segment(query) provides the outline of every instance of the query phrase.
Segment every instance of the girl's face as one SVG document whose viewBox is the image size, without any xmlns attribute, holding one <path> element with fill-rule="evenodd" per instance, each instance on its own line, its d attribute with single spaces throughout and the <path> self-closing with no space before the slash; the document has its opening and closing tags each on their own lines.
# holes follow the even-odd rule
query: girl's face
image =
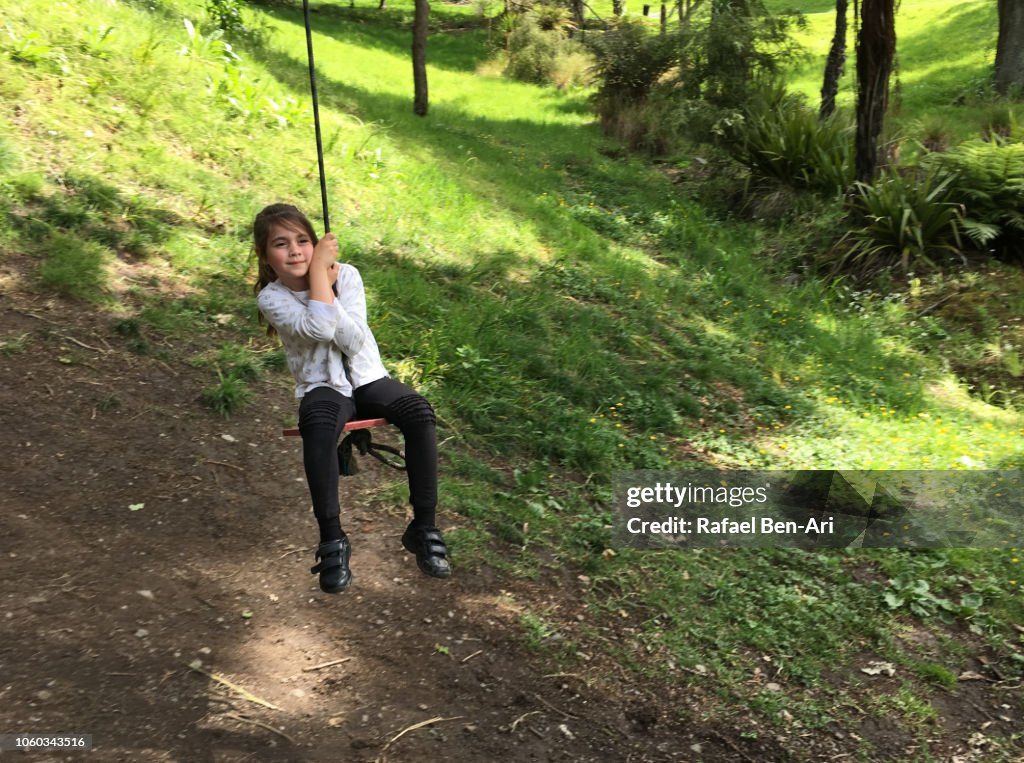
<svg viewBox="0 0 1024 763">
<path fill-rule="evenodd" d="M 302 291 L 309 288 L 307 275 L 314 248 L 313 240 L 305 230 L 275 223 L 270 229 L 265 257 L 281 283 L 294 291 Z"/>
</svg>

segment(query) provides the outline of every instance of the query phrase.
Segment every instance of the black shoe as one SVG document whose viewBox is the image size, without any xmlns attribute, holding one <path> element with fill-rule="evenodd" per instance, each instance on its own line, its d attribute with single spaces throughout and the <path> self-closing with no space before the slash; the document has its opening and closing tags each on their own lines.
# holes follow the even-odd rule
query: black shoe
<svg viewBox="0 0 1024 763">
<path fill-rule="evenodd" d="M 448 578 L 451 574 L 451 568 L 447 556 L 447 548 L 440 530 L 435 527 L 416 527 L 410 526 L 405 532 L 402 538 L 402 544 L 406 550 L 416 555 L 418 568 L 428 576 L 439 578 Z"/>
<path fill-rule="evenodd" d="M 348 587 L 352 579 L 349 563 L 351 548 L 347 536 L 337 540 L 321 543 L 316 552 L 317 564 L 310 569 L 312 574 L 320 573 L 319 582 L 321 590 L 327 593 L 340 593 Z"/>
</svg>

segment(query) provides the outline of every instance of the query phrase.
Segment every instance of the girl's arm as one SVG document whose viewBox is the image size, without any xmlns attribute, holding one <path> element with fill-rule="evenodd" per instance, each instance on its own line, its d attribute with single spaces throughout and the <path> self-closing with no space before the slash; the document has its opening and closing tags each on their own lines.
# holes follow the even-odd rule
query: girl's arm
<svg viewBox="0 0 1024 763">
<path fill-rule="evenodd" d="M 316 245 L 308 271 L 308 276 L 310 287 L 310 300 L 331 305 L 334 300 L 332 287 L 337 277 L 337 269 L 338 243 L 334 233 L 326 233 Z"/>
<path fill-rule="evenodd" d="M 318 342 L 327 342 L 332 341 L 337 330 L 338 310 L 332 306 L 311 300 L 307 307 L 288 295 L 278 293 L 273 289 L 267 288 L 260 292 L 257 301 L 260 310 L 270 325 L 283 335 L 292 335 Z"/>
<path fill-rule="evenodd" d="M 366 310 L 365 295 L 362 281 L 357 269 L 349 264 L 341 267 L 338 279 L 338 300 L 340 307 L 334 341 L 346 356 L 353 357 L 362 347 L 369 331 L 366 321 Z"/>
</svg>

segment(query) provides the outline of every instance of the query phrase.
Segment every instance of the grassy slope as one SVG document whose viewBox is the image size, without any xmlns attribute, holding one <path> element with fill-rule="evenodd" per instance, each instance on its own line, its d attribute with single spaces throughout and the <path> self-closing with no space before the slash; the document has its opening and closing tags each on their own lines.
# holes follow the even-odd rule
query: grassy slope
<svg viewBox="0 0 1024 763">
<path fill-rule="evenodd" d="M 944 131 L 952 142 L 974 137 L 994 124 L 1004 124 L 1011 107 L 1017 117 L 1024 115 L 1019 106 L 993 103 L 986 98 L 995 54 L 997 19 L 995 5 L 985 0 L 935 0 L 931 2 L 907 2 L 901 4 L 896 15 L 897 55 L 891 123 L 894 138 L 913 141 L 936 129 Z M 778 12 L 795 7 L 804 12 L 808 25 L 797 37 L 807 50 L 807 58 L 793 69 L 788 80 L 791 88 L 817 103 L 821 87 L 824 64 L 834 30 L 835 4 L 829 1 L 794 3 L 787 0 L 769 0 L 766 4 L 771 11 Z M 845 75 L 840 85 L 839 106 L 852 107 L 854 102 L 854 46 L 853 3 L 849 9 L 848 58 Z"/>
<path fill-rule="evenodd" d="M 766 233 L 708 218 L 696 203 L 674 196 L 666 178 L 634 162 L 607 157 L 580 92 L 560 93 L 475 75 L 475 66 L 486 54 L 482 30 L 459 31 L 431 41 L 431 118 L 412 117 L 405 33 L 409 7 L 394 3 L 388 12 L 330 7 L 316 14 L 317 48 L 334 220 L 346 257 L 363 269 L 376 332 L 391 366 L 435 400 L 447 437 L 446 505 L 466 517 L 452 537 L 462 564 L 485 557 L 491 537 L 515 545 L 517 561 L 497 562 L 512 574 L 534 574 L 530 549 L 548 547 L 549 564 L 579 563 L 593 585 L 588 626 L 558 622 L 558 612 L 535 612 L 524 622 L 540 644 L 560 629 L 585 652 L 614 617 L 629 622 L 621 660 L 643 670 L 650 653 L 664 654 L 672 679 L 713 683 L 692 673 L 703 664 L 726 699 L 741 699 L 776 721 L 782 703 L 809 726 L 843 715 L 821 679 L 823 668 L 865 648 L 909 664 L 914 659 L 893 637 L 906 610 L 889 611 L 876 584 L 856 582 L 863 566 L 930 582 L 938 595 L 982 594 L 982 610 L 962 612 L 1005 653 L 1008 622 L 1021 620 L 1018 555 L 954 553 L 603 555 L 609 475 L 616 468 L 678 467 L 704 461 L 735 467 L 912 468 L 1020 467 L 1022 416 L 978 400 L 921 347 L 939 328 L 913 316 L 928 302 L 877 297 L 810 282 L 785 287 L 764 251 Z M 0 66 L 3 124 L 5 202 L 16 213 L 0 222 L 3 257 L 24 253 L 40 262 L 28 285 L 90 299 L 144 352 L 160 337 L 181 337 L 167 360 L 257 370 L 275 357 L 251 323 L 247 225 L 260 205 L 283 197 L 315 211 L 319 196 L 309 118 L 285 100 L 307 101 L 300 16 L 290 10 L 268 12 L 266 43 L 237 44 L 242 77 L 225 78 L 220 45 L 188 38 L 181 17 L 201 18 L 198 1 L 164 0 L 148 11 L 96 2 L 62 4 L 40 19 L 5 0 L 0 5 L 10 29 Z M 780 695 L 747 684 L 753 649 L 785 660 L 792 682 Z M 434 23 L 461 26 L 469 9 L 439 5 Z M 962 659 L 950 650 L 928 657 L 953 672 Z M 5 347 L 17 352 L 30 338 L 4 337 Z"/>
</svg>

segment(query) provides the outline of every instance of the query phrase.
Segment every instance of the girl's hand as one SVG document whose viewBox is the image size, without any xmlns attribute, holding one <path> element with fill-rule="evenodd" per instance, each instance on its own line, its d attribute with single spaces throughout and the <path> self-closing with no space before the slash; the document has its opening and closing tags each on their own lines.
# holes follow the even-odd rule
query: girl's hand
<svg viewBox="0 0 1024 763">
<path fill-rule="evenodd" d="M 334 261 L 328 269 L 328 281 L 329 285 L 333 287 L 337 280 L 340 272 L 340 264 Z"/>
<path fill-rule="evenodd" d="M 314 250 L 311 266 L 318 266 L 329 270 L 337 262 L 339 247 L 336 236 L 332 233 L 326 233 L 319 241 Z M 336 271 L 333 279 L 337 278 Z"/>
</svg>

